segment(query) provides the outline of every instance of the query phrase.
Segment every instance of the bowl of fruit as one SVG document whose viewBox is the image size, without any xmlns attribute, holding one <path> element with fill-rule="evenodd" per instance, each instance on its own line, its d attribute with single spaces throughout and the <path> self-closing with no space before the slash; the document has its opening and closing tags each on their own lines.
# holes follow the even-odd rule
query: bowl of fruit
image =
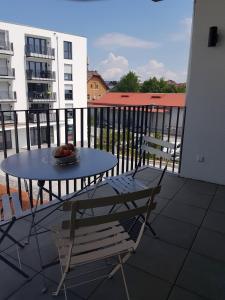
<svg viewBox="0 0 225 300">
<path fill-rule="evenodd" d="M 78 152 L 74 145 L 69 143 L 69 144 L 62 145 L 53 150 L 53 155 L 55 159 L 57 164 L 72 164 L 77 162 L 78 160 Z"/>
</svg>

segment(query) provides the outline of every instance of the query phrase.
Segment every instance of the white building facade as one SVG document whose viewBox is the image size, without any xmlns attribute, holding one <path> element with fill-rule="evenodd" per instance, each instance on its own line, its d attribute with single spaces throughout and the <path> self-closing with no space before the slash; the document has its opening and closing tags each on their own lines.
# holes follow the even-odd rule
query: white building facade
<svg viewBox="0 0 225 300">
<path fill-rule="evenodd" d="M 0 22 L 0 111 L 26 110 L 33 109 L 38 110 L 79 108 L 87 106 L 87 43 L 86 38 L 82 37 L 58 32 L 4 22 Z M 56 117 L 54 110 L 50 112 L 51 132 L 51 142 L 56 144 L 56 126 L 54 123 Z M 35 130 L 36 116 L 35 114 L 30 118 L 31 126 L 30 124 L 31 145 L 37 144 L 37 140 Z M 14 148 L 14 138 L 13 127 L 7 126 L 7 137 L 8 147 Z M 21 124 L 25 124 L 25 113 L 18 114 L 19 135 L 25 134 L 25 127 Z M 64 141 L 65 132 L 65 128 L 63 120 L 64 116 L 63 110 L 60 114 L 60 130 L 61 140 Z M 41 128 L 44 143 L 46 123 L 46 114 L 40 114 Z M 10 121 L 11 113 L 4 113 L 5 120 Z M 78 114 L 76 122 L 80 122 Z M 77 140 L 78 142 L 80 137 L 78 132 Z M 19 140 L 23 140 L 21 136 Z"/>
</svg>

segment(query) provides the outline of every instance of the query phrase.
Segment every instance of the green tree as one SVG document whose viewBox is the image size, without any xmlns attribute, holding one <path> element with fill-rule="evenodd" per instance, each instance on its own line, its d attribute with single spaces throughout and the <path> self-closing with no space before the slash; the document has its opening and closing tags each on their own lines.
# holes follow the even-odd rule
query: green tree
<svg viewBox="0 0 225 300">
<path fill-rule="evenodd" d="M 130 71 L 130 72 L 122 77 L 116 86 L 113 90 L 113 91 L 118 92 L 139 92 L 140 86 L 139 80 L 137 75 L 134 72 Z"/>
<path fill-rule="evenodd" d="M 141 86 L 140 91 L 144 93 L 148 93 L 146 92 L 153 93 L 183 93 L 186 91 L 186 87 L 184 83 L 184 85 L 179 85 L 179 86 L 175 83 L 173 83 L 166 81 L 162 78 L 158 79 L 156 77 L 152 77 L 145 81 L 143 83 Z"/>
</svg>

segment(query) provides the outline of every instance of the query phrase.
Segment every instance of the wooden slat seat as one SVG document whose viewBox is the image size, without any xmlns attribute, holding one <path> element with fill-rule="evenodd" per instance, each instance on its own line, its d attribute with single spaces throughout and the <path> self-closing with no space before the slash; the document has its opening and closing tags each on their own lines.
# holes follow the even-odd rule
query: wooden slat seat
<svg viewBox="0 0 225 300">
<path fill-rule="evenodd" d="M 165 160 L 166 164 L 162 173 L 159 180 L 159 185 L 161 182 L 167 167 L 168 162 L 172 160 L 171 150 L 174 150 L 174 144 L 170 143 L 170 142 L 159 139 L 149 136 L 143 136 L 143 142 L 141 146 L 141 153 L 138 164 L 131 174 L 127 175 L 128 174 L 123 174 L 116 176 L 105 178 L 105 181 L 119 194 L 127 193 L 137 191 L 141 189 L 144 189 L 148 187 L 148 183 L 143 182 L 135 177 L 136 174 L 139 170 L 144 154 L 150 154 L 158 158 Z"/>
<path fill-rule="evenodd" d="M 123 265 L 137 248 L 139 244 L 149 217 L 151 211 L 155 208 L 156 204 L 154 200 L 155 195 L 159 193 L 161 188 L 160 185 L 156 187 L 119 195 L 115 195 L 92 199 L 75 200 L 64 203 L 63 210 L 66 212 L 64 220 L 58 225 L 53 227 L 54 239 L 58 250 L 60 265 L 61 263 L 62 276 L 56 291 L 54 293 L 57 297 L 63 286 L 66 300 L 66 288 L 72 287 L 68 282 L 78 277 L 69 274 L 78 269 L 75 267 L 111 258 L 118 257 L 119 264 L 111 266 L 111 271 L 103 276 L 103 278 L 111 278 L 117 271 L 121 269 L 122 274 L 126 290 L 127 299 L 130 300 L 129 294 L 123 269 Z M 134 240 L 131 236 L 129 228 L 122 226 L 127 221 L 132 221 L 131 226 L 135 226 L 141 214 L 145 218 L 138 230 L 137 236 Z M 108 209 L 113 205 L 119 205 L 125 207 L 134 201 L 138 204 L 129 210 L 125 209 L 117 212 L 108 213 Z M 93 210 L 101 208 L 97 215 L 88 216 L 79 212 L 89 209 Z M 68 219 L 68 211 L 71 211 L 70 217 Z M 85 279 L 84 283 L 90 282 Z M 91 270 L 89 273 L 96 272 Z M 92 281 L 97 279 L 90 279 Z M 82 283 L 78 283 L 80 286 Z"/>
<path fill-rule="evenodd" d="M 120 224 L 119 222 L 114 222 L 109 224 L 103 224 L 95 226 L 85 227 L 85 232 L 82 227 L 76 231 L 76 237 L 71 256 L 71 265 L 78 264 L 85 262 L 89 262 L 92 260 L 96 260 L 96 255 L 98 252 L 98 260 L 107 256 L 111 256 L 111 253 L 119 254 L 121 252 L 128 251 L 132 251 L 134 247 L 135 243 L 130 238 L 129 234 L 125 230 Z M 61 263 L 62 267 L 65 268 L 67 261 L 68 250 L 71 245 L 70 234 L 70 230 L 66 229 L 64 230 L 59 228 L 53 227 L 55 234 L 55 242 L 59 252 L 59 256 Z"/>
</svg>

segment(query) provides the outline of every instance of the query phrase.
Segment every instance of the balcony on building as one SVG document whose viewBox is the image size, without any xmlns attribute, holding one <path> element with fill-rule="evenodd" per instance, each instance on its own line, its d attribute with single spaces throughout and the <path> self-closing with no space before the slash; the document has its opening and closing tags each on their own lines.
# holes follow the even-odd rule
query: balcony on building
<svg viewBox="0 0 225 300">
<path fill-rule="evenodd" d="M 13 55 L 14 53 L 13 47 L 13 43 L 10 43 L 9 38 L 9 32 L 5 30 L 0 30 L 0 54 L 7 55 Z"/>
<path fill-rule="evenodd" d="M 42 71 L 26 70 L 26 72 L 27 80 L 32 81 L 55 81 L 56 79 L 55 72 L 51 71 Z"/>
<path fill-rule="evenodd" d="M 32 109 L 29 113 L 29 122 L 32 123 L 41 123 L 56 122 L 56 113 L 52 112 L 44 111 L 45 112 L 37 111 L 32 111 Z"/>
<path fill-rule="evenodd" d="M 56 100 L 56 93 L 54 92 L 38 92 L 32 91 L 34 92 L 28 92 L 28 98 L 29 102 L 43 103 L 46 102 L 55 102 Z"/>
<path fill-rule="evenodd" d="M 0 91 L 0 102 L 15 102 L 17 100 L 17 96 L 15 90 L 14 92 L 4 91 Z"/>
<path fill-rule="evenodd" d="M 15 79 L 15 69 L 10 67 L 0 67 L 0 79 L 5 79 L 7 80 L 11 79 Z"/>
<path fill-rule="evenodd" d="M 41 47 L 34 45 L 26 44 L 25 47 L 25 51 L 26 57 L 31 57 L 45 59 L 50 59 L 54 60 L 55 58 L 55 49 L 52 48 L 47 46 Z"/>
</svg>

